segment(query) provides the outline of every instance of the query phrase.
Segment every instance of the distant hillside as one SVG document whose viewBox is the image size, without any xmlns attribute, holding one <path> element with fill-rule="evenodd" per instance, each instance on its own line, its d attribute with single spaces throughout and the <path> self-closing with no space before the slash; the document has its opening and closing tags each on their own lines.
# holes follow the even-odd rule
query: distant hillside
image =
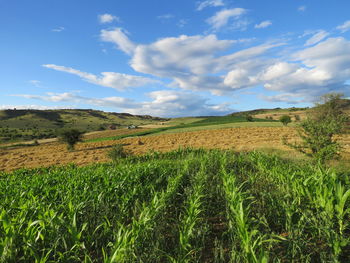
<svg viewBox="0 0 350 263">
<path fill-rule="evenodd" d="M 132 124 L 137 126 L 138 125 L 150 124 L 168 120 L 162 118 L 154 117 L 147 115 L 134 115 L 127 113 L 113 113 L 87 109 L 73 109 L 51 110 L 17 110 L 0 110 L 0 141 L 5 141 L 19 139 L 37 139 L 55 137 L 58 130 L 64 129 L 75 128 L 86 132 L 107 129 L 112 126 L 117 127 L 124 127 Z"/>
<path fill-rule="evenodd" d="M 230 116 L 239 116 L 250 115 L 257 118 L 278 120 L 280 116 L 284 115 L 288 115 L 295 118 L 297 115 L 301 119 L 305 118 L 308 111 L 312 110 L 313 109 L 308 107 L 304 108 L 290 107 L 292 108 L 284 108 L 262 109 L 253 109 L 255 110 L 237 112 L 227 115 Z M 339 100 L 339 103 L 344 112 L 346 112 L 350 114 L 350 100 L 346 99 L 341 99 L 343 100 Z"/>
</svg>

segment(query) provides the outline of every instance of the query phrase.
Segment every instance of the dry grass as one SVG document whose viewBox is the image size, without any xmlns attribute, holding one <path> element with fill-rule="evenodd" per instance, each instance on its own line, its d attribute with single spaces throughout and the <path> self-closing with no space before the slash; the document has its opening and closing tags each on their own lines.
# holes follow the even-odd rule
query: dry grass
<svg viewBox="0 0 350 263">
<path fill-rule="evenodd" d="M 295 128 L 289 127 L 247 127 L 243 128 L 233 128 L 214 130 L 206 130 L 141 137 L 125 138 L 118 141 L 108 141 L 85 143 L 78 143 L 74 152 L 67 152 L 65 145 L 55 142 L 37 146 L 12 149 L 1 150 L 0 155 L 0 170 L 7 171 L 22 168 L 27 168 L 74 163 L 78 165 L 86 165 L 91 163 L 111 161 L 107 158 L 106 153 L 110 147 L 118 143 L 125 144 L 125 149 L 134 154 L 143 154 L 153 150 L 156 151 L 164 152 L 188 146 L 195 147 L 229 149 L 233 149 L 237 151 L 263 150 L 266 151 L 282 151 L 287 156 L 298 156 L 295 152 L 282 144 L 282 137 L 286 136 L 291 140 L 297 140 L 297 134 Z M 344 155 L 346 159 L 350 159 L 350 134 L 341 138 L 344 149 Z M 89 139 L 95 136 L 114 136 L 118 132 L 122 132 L 122 130 L 108 131 L 90 135 Z M 137 132 L 134 130 L 124 130 L 124 132 Z"/>
</svg>

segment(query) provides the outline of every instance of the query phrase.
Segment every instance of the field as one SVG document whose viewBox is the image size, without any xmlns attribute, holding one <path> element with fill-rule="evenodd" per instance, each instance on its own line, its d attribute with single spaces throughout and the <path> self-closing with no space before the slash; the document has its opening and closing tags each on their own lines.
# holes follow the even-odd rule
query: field
<svg viewBox="0 0 350 263">
<path fill-rule="evenodd" d="M 231 151 L 183 149 L 163 154 L 155 153 L 138 157 L 132 156 L 117 163 L 100 164 L 84 167 L 69 166 L 29 170 L 21 169 L 9 174 L 2 173 L 0 183 L 0 248 L 1 262 L 350 262 L 349 204 L 350 186 L 347 174 L 338 174 L 331 170 L 323 169 L 317 166 L 299 164 L 256 152 L 238 154 Z"/>
<path fill-rule="evenodd" d="M 0 148 L 0 253 L 0 262 L 173 262 L 262 262 L 350 262 L 350 176 L 348 162 L 350 158 L 350 135 L 346 134 L 337 138 L 343 146 L 342 160 L 332 163 L 330 168 L 314 164 L 297 152 L 282 144 L 282 138 L 286 137 L 290 142 L 299 140 L 294 122 L 286 126 L 262 114 L 284 114 L 290 111 L 282 110 L 274 111 L 256 111 L 252 121 L 247 121 L 247 115 L 236 115 L 219 117 L 181 118 L 147 124 L 137 129 L 123 129 L 96 131 L 85 134 L 84 141 L 77 144 L 74 151 L 68 151 L 65 145 L 54 139 L 34 141 L 20 144 L 2 144 Z M 113 163 L 107 153 L 117 144 L 122 145 L 129 157 L 117 158 Z"/>
<path fill-rule="evenodd" d="M 106 154 L 109 149 L 114 145 L 118 143 L 123 144 L 125 149 L 135 155 L 141 155 L 153 151 L 165 152 L 178 149 L 180 147 L 189 147 L 213 149 L 232 149 L 236 151 L 266 150 L 271 151 L 282 150 L 285 156 L 292 158 L 298 158 L 299 155 L 294 151 L 283 145 L 282 139 L 285 135 L 290 141 L 297 140 L 297 134 L 295 128 L 291 127 L 242 127 L 240 128 L 211 129 L 186 132 L 163 134 L 157 134 L 141 137 L 131 137 L 118 140 L 100 140 L 105 138 L 123 136 L 132 136 L 139 133 L 140 129 L 132 130 L 124 129 L 113 131 L 104 131 L 99 133 L 91 134 L 86 138 L 89 142 L 78 143 L 75 151 L 67 151 L 66 146 L 57 142 L 47 143 L 37 146 L 24 147 L 0 149 L 0 170 L 8 171 L 21 168 L 32 168 L 44 166 L 61 165 L 74 163 L 80 166 L 98 162 L 106 162 L 110 161 Z M 344 135 L 341 140 L 344 150 L 342 155 L 344 159 L 350 160 L 350 135 Z M 141 129 L 144 132 L 150 131 Z"/>
</svg>

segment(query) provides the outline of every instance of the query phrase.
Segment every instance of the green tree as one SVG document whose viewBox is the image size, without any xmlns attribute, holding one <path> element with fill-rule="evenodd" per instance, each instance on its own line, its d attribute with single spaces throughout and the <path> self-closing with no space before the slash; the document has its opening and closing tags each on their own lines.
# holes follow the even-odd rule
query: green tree
<svg viewBox="0 0 350 263">
<path fill-rule="evenodd" d="M 291 117 L 288 115 L 284 115 L 279 118 L 279 119 L 281 123 L 285 126 L 287 126 L 291 121 Z"/>
<path fill-rule="evenodd" d="M 298 132 L 301 139 L 301 143 L 288 143 L 286 139 L 283 140 L 287 145 L 305 154 L 314 158 L 321 163 L 334 158 L 338 156 L 341 149 L 341 146 L 334 136 L 344 132 L 347 126 L 349 119 L 347 115 L 342 111 L 344 104 L 349 102 L 343 99 L 344 94 L 332 93 L 324 95 L 320 98 L 320 102 L 316 103 L 315 107 L 310 112 L 306 119 L 300 123 Z"/>
<path fill-rule="evenodd" d="M 65 130 L 60 133 L 58 137 L 59 137 L 59 140 L 67 144 L 67 149 L 71 151 L 72 150 L 74 150 L 74 147 L 76 143 L 82 141 L 83 136 L 83 132 L 80 131 L 76 129 L 72 129 L 68 130 Z"/>
</svg>

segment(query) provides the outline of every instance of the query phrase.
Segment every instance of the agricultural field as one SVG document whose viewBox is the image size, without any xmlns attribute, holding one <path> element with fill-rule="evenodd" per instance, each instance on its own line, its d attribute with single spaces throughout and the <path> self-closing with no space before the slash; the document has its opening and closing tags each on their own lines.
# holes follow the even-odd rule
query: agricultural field
<svg viewBox="0 0 350 263">
<path fill-rule="evenodd" d="M 80 166 L 98 162 L 108 162 L 111 160 L 107 157 L 107 153 L 114 144 L 123 144 L 125 149 L 132 154 L 137 155 L 141 155 L 146 154 L 151 151 L 165 152 L 175 150 L 181 147 L 190 147 L 212 149 L 231 149 L 238 152 L 243 151 L 261 150 L 269 152 L 282 151 L 282 155 L 294 159 L 300 158 L 299 154 L 282 144 L 282 138 L 286 136 L 291 141 L 298 140 L 296 129 L 292 127 L 243 127 L 239 128 L 211 129 L 165 134 L 151 134 L 147 136 L 134 136 L 140 134 L 140 130 L 144 133 L 150 132 L 151 130 L 138 129 L 132 130 L 125 129 L 112 131 L 103 131 L 99 133 L 91 134 L 87 137 L 85 142 L 78 143 L 75 151 L 67 151 L 66 146 L 58 142 L 44 143 L 37 146 L 8 148 L 0 149 L 0 170 L 9 171 L 22 168 L 35 168 L 43 166 L 62 165 L 73 163 Z M 342 158 L 346 160 L 350 160 L 350 135 L 345 135 L 339 138 L 343 146 Z M 109 138 L 123 138 L 105 140 L 106 136 Z"/>
<path fill-rule="evenodd" d="M 255 152 L 238 154 L 228 150 L 209 150 L 185 148 L 163 154 L 155 152 L 138 157 L 131 156 L 116 163 L 99 164 L 83 167 L 73 165 L 29 170 L 23 169 L 0 175 L 0 258 L 1 262 L 350 262 L 349 200 L 350 190 L 349 174 L 340 173 L 317 166 L 287 161 L 278 157 Z"/>
</svg>

